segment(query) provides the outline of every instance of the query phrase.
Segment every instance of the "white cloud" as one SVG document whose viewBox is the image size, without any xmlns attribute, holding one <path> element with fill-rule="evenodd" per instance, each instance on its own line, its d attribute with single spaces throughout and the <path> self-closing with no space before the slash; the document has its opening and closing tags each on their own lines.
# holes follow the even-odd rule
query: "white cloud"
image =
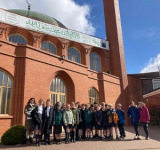
<svg viewBox="0 0 160 150">
<path fill-rule="evenodd" d="M 147 64 L 141 71 L 141 73 L 151 72 L 155 72 L 158 71 L 158 67 L 160 67 L 160 52 L 156 57 L 150 58 L 149 62 Z"/>
<path fill-rule="evenodd" d="M 51 16 L 59 21 L 63 24 L 68 28 L 85 33 L 93 35 L 95 34 L 95 29 L 92 23 L 92 22 L 89 21 L 90 15 L 90 10 L 91 12 L 89 5 L 85 5 L 87 4 L 81 6 L 75 3 L 74 0 L 29 0 L 29 1 L 31 4 L 31 10 L 43 13 L 47 15 Z M 0 0 L 0 8 L 9 9 L 27 9 L 27 7 L 26 0 Z"/>
</svg>

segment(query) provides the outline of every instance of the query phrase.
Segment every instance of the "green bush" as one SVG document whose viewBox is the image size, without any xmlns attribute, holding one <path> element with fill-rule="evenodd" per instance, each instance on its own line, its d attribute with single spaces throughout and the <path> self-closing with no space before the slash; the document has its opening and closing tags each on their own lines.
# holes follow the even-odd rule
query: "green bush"
<svg viewBox="0 0 160 150">
<path fill-rule="evenodd" d="M 14 126 L 13 126 L 4 133 L 1 139 L 2 144 L 6 145 L 10 145 L 25 144 L 26 142 L 26 131 L 24 127 L 25 126 L 20 125 L 16 125 Z"/>
</svg>

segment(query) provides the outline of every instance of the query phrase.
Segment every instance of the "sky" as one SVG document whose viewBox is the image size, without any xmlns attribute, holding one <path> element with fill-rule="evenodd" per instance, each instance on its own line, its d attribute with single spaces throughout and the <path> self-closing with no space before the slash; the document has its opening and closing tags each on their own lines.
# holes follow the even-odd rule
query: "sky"
<svg viewBox="0 0 160 150">
<path fill-rule="evenodd" d="M 121 20 L 122 26 L 125 55 L 127 70 L 128 74 L 138 73 L 151 72 L 158 71 L 158 66 L 160 66 L 160 4 L 160 0 L 119 0 Z M 31 10 L 43 13 L 53 17 L 62 23 L 68 28 L 99 37 L 106 40 L 106 33 L 103 6 L 103 0 L 39 0 L 28 0 L 31 5 Z M 27 5 L 25 0 L 0 0 L 0 8 L 9 9 L 27 9 Z"/>
</svg>

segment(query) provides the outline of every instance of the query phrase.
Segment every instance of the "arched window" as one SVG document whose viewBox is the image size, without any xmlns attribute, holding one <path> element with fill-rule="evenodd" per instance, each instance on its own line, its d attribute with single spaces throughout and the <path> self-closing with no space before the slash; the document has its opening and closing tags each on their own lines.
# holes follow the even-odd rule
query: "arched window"
<svg viewBox="0 0 160 150">
<path fill-rule="evenodd" d="M 12 86 L 12 82 L 11 78 L 8 74 L 1 70 L 0 71 L 0 114 L 10 114 L 11 106 L 11 100 Z"/>
<path fill-rule="evenodd" d="M 75 62 L 80 63 L 80 53 L 77 49 L 73 48 L 69 48 L 68 51 L 68 59 Z"/>
<path fill-rule="evenodd" d="M 41 43 L 41 49 L 51 53 L 54 54 L 56 54 L 56 48 L 54 44 L 48 41 L 45 41 Z"/>
<path fill-rule="evenodd" d="M 57 103 L 57 102 L 66 103 L 66 86 L 62 79 L 60 78 L 56 78 L 51 82 L 50 87 L 50 97 L 53 105 Z"/>
<path fill-rule="evenodd" d="M 94 102 L 98 102 L 98 93 L 96 89 L 92 87 L 89 91 L 89 100 L 90 104 L 93 104 Z"/>
<path fill-rule="evenodd" d="M 13 34 L 9 36 L 9 41 L 13 43 L 21 44 L 26 45 L 27 44 L 27 40 L 21 35 L 17 34 Z"/>
<path fill-rule="evenodd" d="M 101 59 L 99 55 L 97 53 L 93 52 L 90 54 L 90 69 L 98 72 L 101 72 Z"/>
</svg>

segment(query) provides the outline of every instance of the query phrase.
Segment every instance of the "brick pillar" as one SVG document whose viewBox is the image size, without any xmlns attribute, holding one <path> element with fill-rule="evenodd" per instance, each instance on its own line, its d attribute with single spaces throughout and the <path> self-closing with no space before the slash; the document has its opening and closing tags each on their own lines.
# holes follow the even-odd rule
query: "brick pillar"
<svg viewBox="0 0 160 150">
<path fill-rule="evenodd" d="M 67 59 L 67 53 L 70 43 L 70 41 L 62 39 L 58 39 L 61 41 L 62 45 L 62 56 L 65 56 L 65 59 Z"/>
<path fill-rule="evenodd" d="M 15 74 L 14 85 L 13 90 L 14 88 L 13 100 L 13 104 L 12 102 L 13 108 L 12 106 L 13 110 L 12 109 L 13 116 L 14 118 L 12 123 L 13 125 L 18 124 L 23 124 L 24 110 L 24 97 L 25 81 L 25 64 L 26 62 L 24 57 L 22 57 L 26 55 L 26 47 L 24 46 L 19 46 L 16 48 L 15 55 L 16 53 L 15 66 Z"/>
<path fill-rule="evenodd" d="M 128 107 L 129 94 L 128 91 L 128 81 L 127 77 L 125 59 L 124 52 L 123 41 L 121 25 L 120 13 L 119 8 L 119 4 L 118 0 L 103 0 L 104 6 L 105 19 L 107 35 L 107 40 L 109 41 L 111 53 L 111 59 L 112 63 L 111 70 L 112 74 L 121 78 L 121 87 L 122 93 L 119 100 L 117 100 L 117 103 L 122 103 L 123 107 L 127 109 Z"/>
<path fill-rule="evenodd" d="M 33 43 L 33 47 L 35 47 L 39 49 L 40 49 L 40 45 L 41 47 L 40 42 L 40 37 L 39 36 L 35 36 L 33 35 L 34 40 Z"/>
<path fill-rule="evenodd" d="M 90 54 L 92 50 L 93 47 L 89 46 L 87 46 L 83 45 L 86 51 L 85 58 L 86 56 L 86 65 L 88 68 L 89 70 L 90 68 Z"/>
</svg>

